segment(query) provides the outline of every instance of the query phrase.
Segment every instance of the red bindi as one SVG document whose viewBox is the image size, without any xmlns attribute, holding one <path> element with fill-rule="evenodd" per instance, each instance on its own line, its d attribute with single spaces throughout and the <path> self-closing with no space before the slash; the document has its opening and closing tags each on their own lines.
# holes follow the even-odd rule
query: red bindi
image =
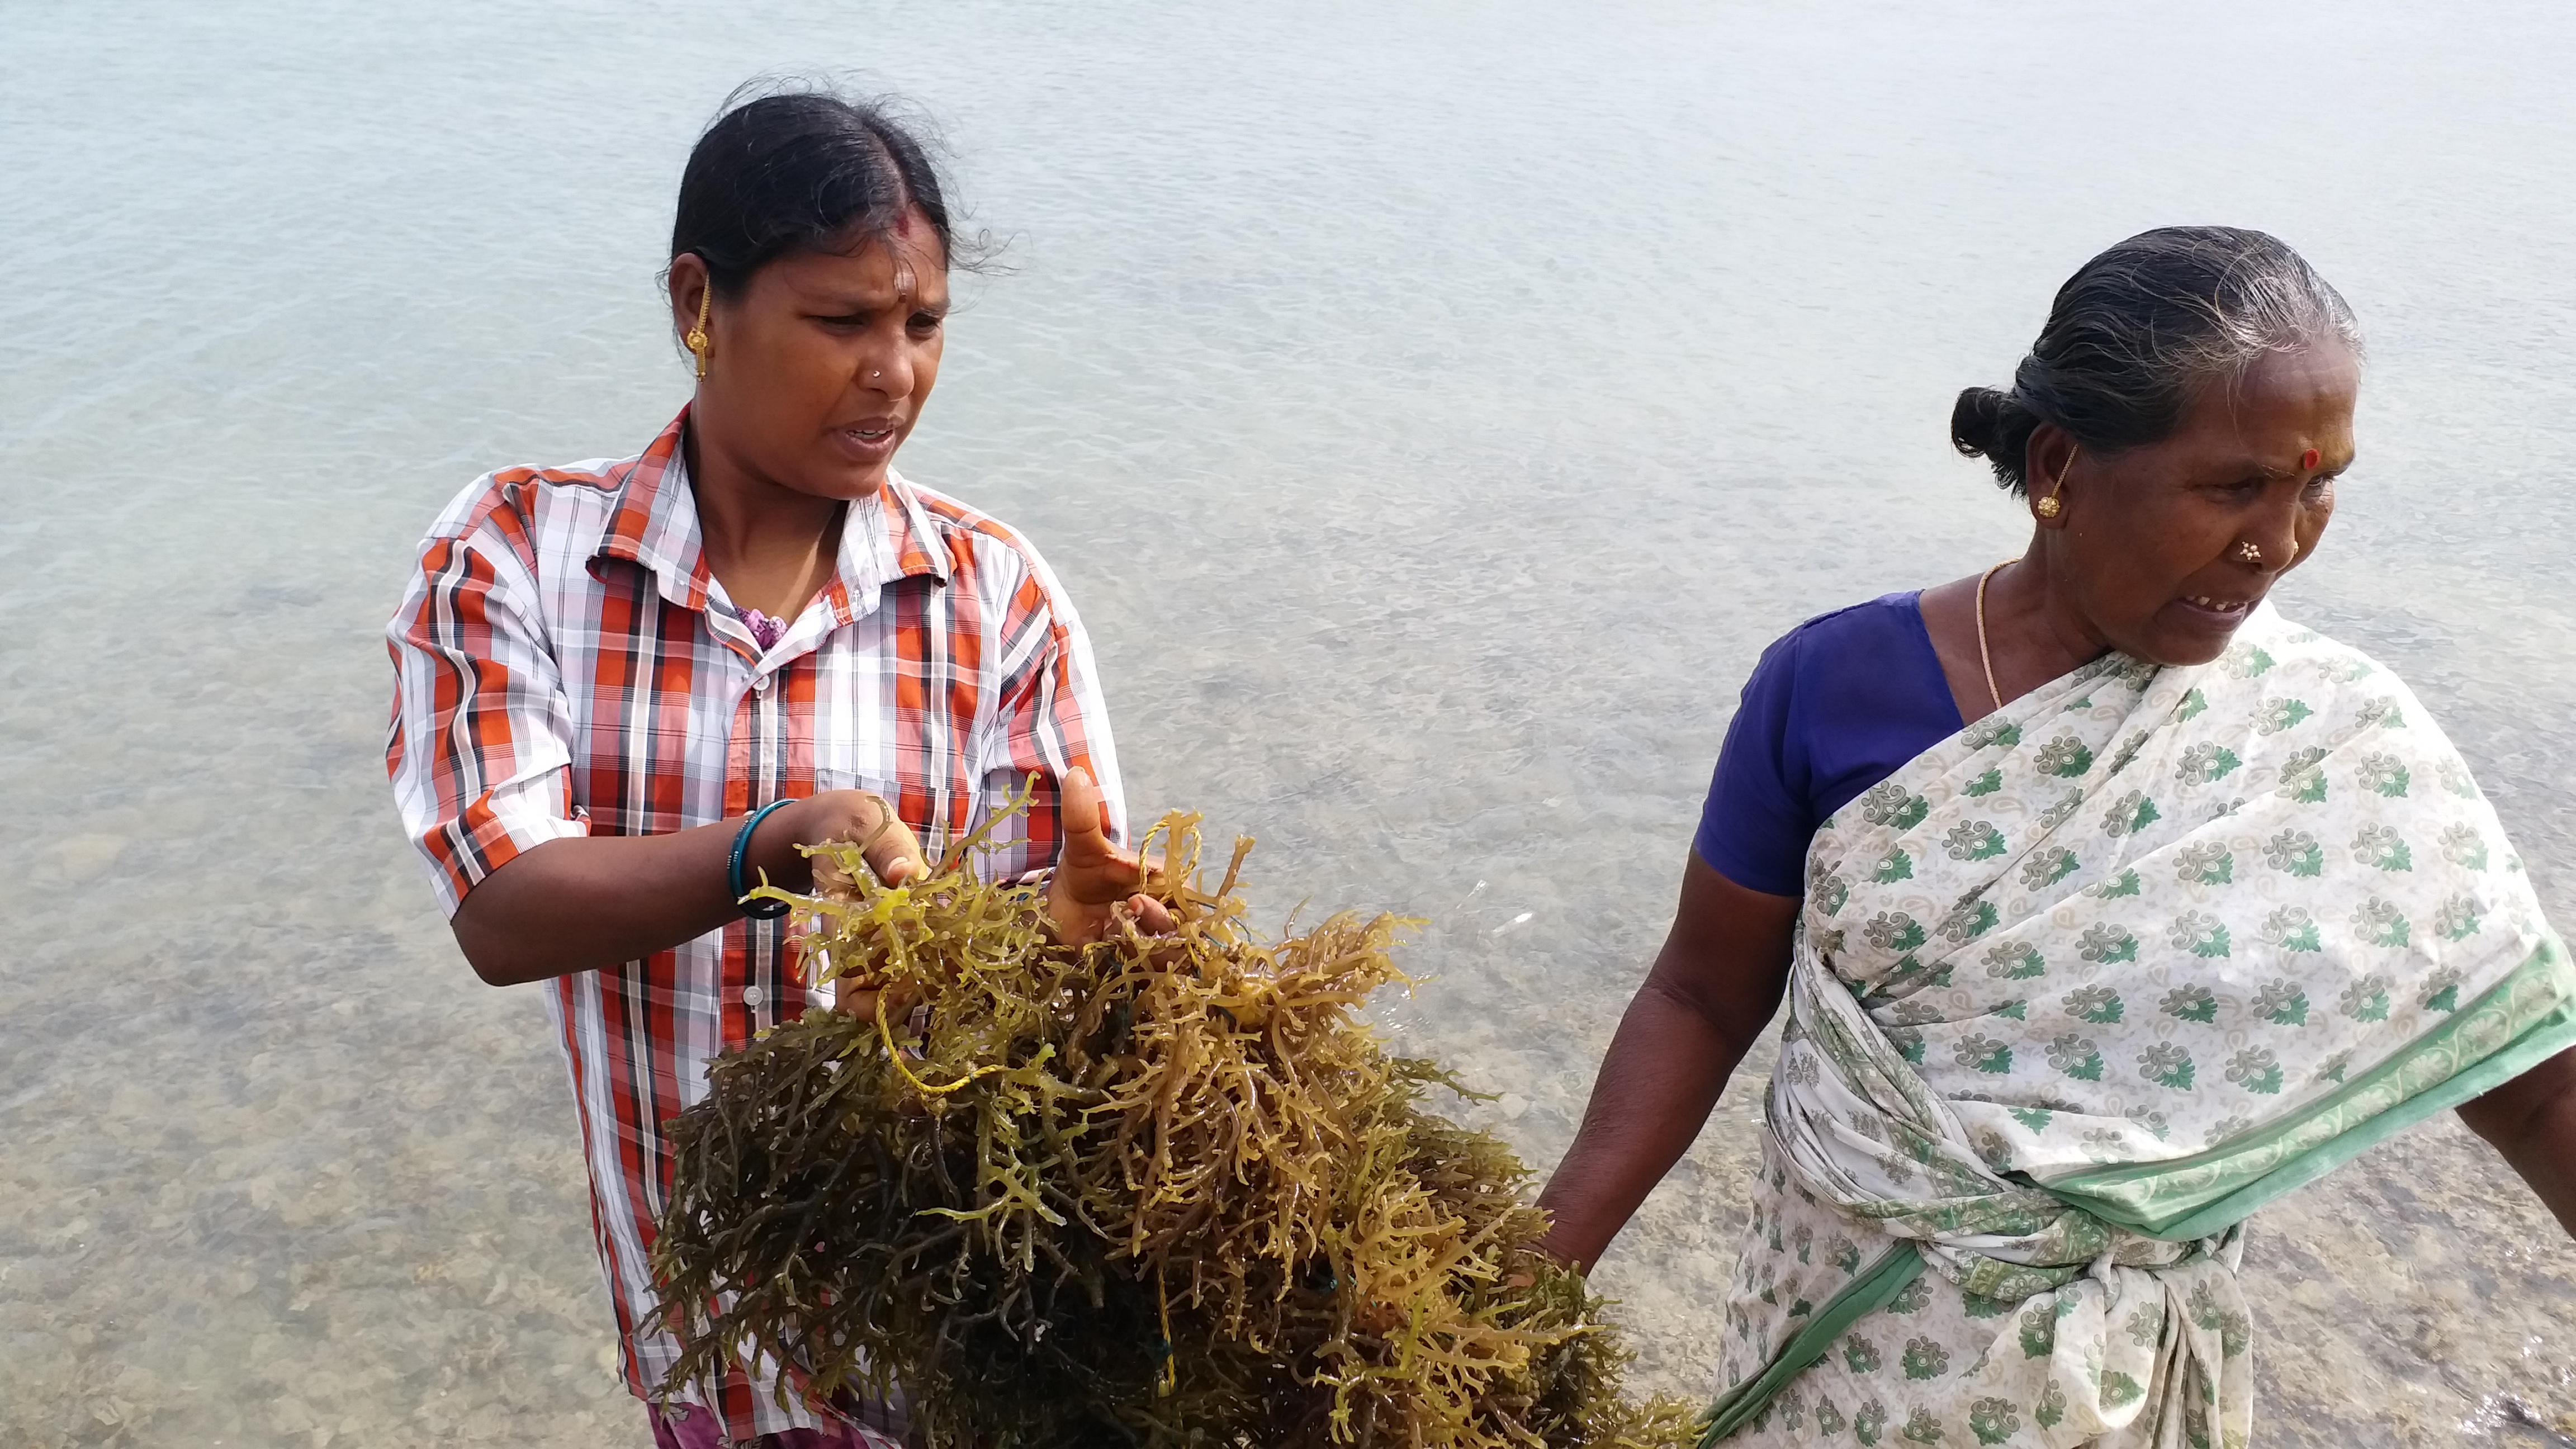
<svg viewBox="0 0 2576 1449">
<path fill-rule="evenodd" d="M 2303 470 L 2314 470 L 2318 465 L 2321 455 L 2318 449 L 2311 447 L 2305 451 L 2302 456 L 2301 465 Z"/>
</svg>

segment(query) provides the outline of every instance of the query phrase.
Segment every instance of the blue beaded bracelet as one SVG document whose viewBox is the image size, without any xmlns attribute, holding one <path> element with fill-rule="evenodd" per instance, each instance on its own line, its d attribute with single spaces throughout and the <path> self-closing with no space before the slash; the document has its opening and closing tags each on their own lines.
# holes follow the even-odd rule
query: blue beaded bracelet
<svg viewBox="0 0 2576 1449">
<path fill-rule="evenodd" d="M 744 872 L 747 851 L 755 829 L 768 814 L 791 802 L 785 798 L 772 802 L 749 815 L 739 829 L 732 846 L 728 871 L 728 884 L 732 898 L 739 904 L 745 917 L 759 919 L 774 919 L 786 915 L 790 909 L 789 902 L 778 900 L 745 901 L 751 888 L 746 882 Z"/>
</svg>

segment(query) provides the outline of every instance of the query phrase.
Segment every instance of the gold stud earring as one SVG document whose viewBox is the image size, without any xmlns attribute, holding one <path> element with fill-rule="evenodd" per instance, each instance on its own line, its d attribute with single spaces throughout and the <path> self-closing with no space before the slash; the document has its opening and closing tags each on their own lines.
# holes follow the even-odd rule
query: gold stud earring
<svg viewBox="0 0 2576 1449">
<path fill-rule="evenodd" d="M 684 337 L 684 344 L 695 357 L 695 376 L 701 380 L 707 377 L 707 360 L 711 352 L 711 339 L 707 331 L 712 288 L 711 282 L 702 290 L 700 310 L 695 325 Z"/>
<path fill-rule="evenodd" d="M 2065 463 L 2054 481 L 2051 494 L 2038 500 L 2033 507 L 2035 512 L 2041 519 L 2055 519 L 2063 509 L 2058 494 L 2062 492 L 2064 483 L 2079 450 L 2070 451 Z"/>
</svg>

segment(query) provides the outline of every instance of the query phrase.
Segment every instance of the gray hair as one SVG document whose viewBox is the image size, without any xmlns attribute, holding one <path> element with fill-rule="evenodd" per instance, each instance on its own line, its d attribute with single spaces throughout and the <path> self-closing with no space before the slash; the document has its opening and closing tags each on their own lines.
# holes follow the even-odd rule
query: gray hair
<svg viewBox="0 0 2576 1449">
<path fill-rule="evenodd" d="M 2331 338 L 2361 355 L 2359 327 L 2346 301 L 2292 247 L 2261 231 L 2207 226 L 2158 228 L 2122 241 L 2087 262 L 2059 289 L 2046 325 L 2017 369 L 2012 389 L 1968 388 L 1960 394 L 1951 420 L 1952 442 L 1960 454 L 1987 459 L 2002 487 L 2026 495 L 2025 457 L 2030 436 L 2043 421 L 2063 429 L 2088 451 L 2106 455 L 2170 438 L 2207 385 L 2238 379 L 2263 355 L 2299 351 Z"/>
</svg>

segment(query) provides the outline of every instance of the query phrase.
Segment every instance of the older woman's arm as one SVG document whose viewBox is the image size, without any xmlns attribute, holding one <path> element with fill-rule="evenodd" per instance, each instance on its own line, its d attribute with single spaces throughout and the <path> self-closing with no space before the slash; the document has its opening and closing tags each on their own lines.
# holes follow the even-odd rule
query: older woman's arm
<svg viewBox="0 0 2576 1449">
<path fill-rule="evenodd" d="M 1751 891 L 1727 879 L 1693 853 L 1687 863 L 1675 921 L 1649 975 L 1632 1000 L 1604 1059 L 1579 1133 L 1539 1199 L 1555 1220 L 1541 1247 L 1563 1262 L 1591 1265 L 1694 1139 L 1738 1063 L 1764 1030 L 1784 993 L 1799 898 Z"/>
<path fill-rule="evenodd" d="M 2493 1146 L 2533 1189 L 2572 1236 L 2576 1238 L 2576 1048 L 2550 1058 L 2509 1083 L 2460 1107 L 2460 1116 L 2471 1129 Z"/>
</svg>

